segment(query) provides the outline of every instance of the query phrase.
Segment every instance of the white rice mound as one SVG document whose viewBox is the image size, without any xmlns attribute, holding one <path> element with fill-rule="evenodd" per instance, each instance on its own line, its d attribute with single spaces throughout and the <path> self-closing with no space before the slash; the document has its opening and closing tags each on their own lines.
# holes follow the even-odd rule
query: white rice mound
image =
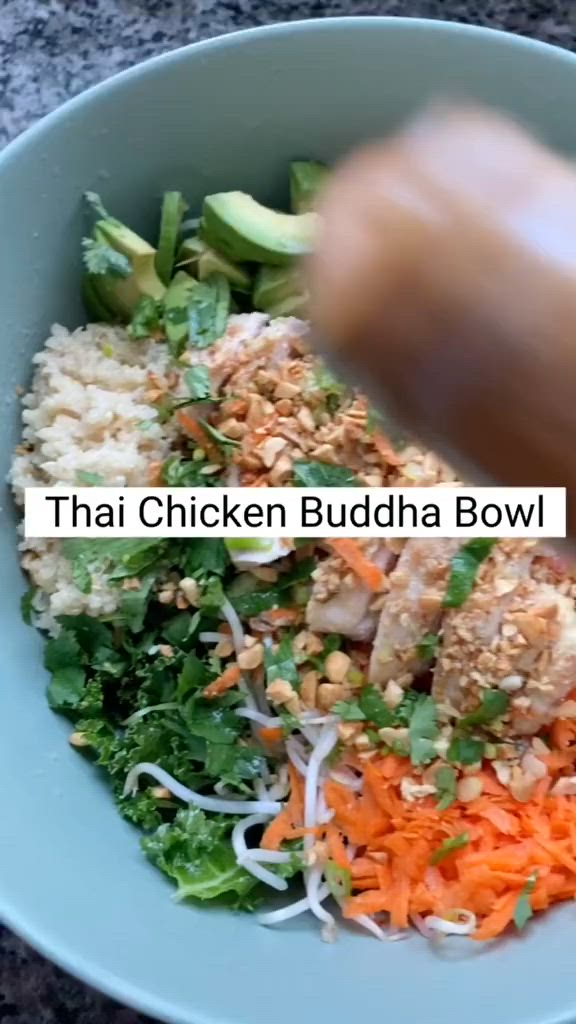
<svg viewBox="0 0 576 1024">
<path fill-rule="evenodd" d="M 107 486 L 146 486 L 149 482 L 148 475 L 151 463 L 164 461 L 170 454 L 175 428 L 159 423 L 157 410 L 148 398 L 151 372 L 162 378 L 168 371 L 169 357 L 165 346 L 151 341 L 133 341 L 123 330 L 101 325 L 89 325 L 71 332 L 56 324 L 44 348 L 33 359 L 35 370 L 31 390 L 23 399 L 23 438 L 12 463 L 11 480 L 17 502 L 22 503 L 25 486 L 81 485 L 78 473 L 96 474 Z M 21 542 L 22 564 L 38 591 L 34 602 L 38 626 L 54 633 L 56 616 L 85 613 L 95 616 L 111 614 L 118 605 L 119 591 L 109 586 L 105 577 L 94 576 L 91 594 L 84 594 L 74 585 L 69 562 L 61 555 L 59 542 L 33 539 Z"/>
</svg>

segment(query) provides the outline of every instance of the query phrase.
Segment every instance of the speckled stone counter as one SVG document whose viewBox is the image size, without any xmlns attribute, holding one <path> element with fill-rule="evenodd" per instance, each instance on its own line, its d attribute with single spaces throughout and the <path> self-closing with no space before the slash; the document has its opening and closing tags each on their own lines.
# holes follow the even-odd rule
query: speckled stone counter
<svg viewBox="0 0 576 1024">
<path fill-rule="evenodd" d="M 192 41 L 230 31 L 285 20 L 343 15 L 397 15 L 452 19 L 510 30 L 571 48 L 576 48 L 576 0 L 0 0 L 0 147 L 25 128 L 77 92 L 141 60 Z M 145 1018 L 104 998 L 62 973 L 5 930 L 0 930 L 0 1024 L 146 1024 Z"/>
</svg>

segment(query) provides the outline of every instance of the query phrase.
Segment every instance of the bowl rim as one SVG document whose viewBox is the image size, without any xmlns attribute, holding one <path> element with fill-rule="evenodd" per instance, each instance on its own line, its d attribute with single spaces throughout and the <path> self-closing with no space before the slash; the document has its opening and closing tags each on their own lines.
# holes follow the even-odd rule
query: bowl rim
<svg viewBox="0 0 576 1024">
<path fill-rule="evenodd" d="M 576 54 L 557 45 L 500 29 L 443 19 L 370 15 L 358 15 L 285 21 L 228 32 L 209 39 L 192 42 L 145 59 L 90 86 L 56 107 L 7 143 L 0 151 L 0 171 L 18 157 L 30 145 L 38 141 L 64 116 L 80 109 L 102 94 L 152 70 L 188 59 L 191 54 L 242 46 L 247 38 L 270 37 L 313 31 L 331 32 L 346 28 L 362 27 L 385 28 L 390 31 L 404 31 L 411 28 L 488 39 L 521 49 L 547 53 L 566 63 L 576 63 Z M 213 1016 L 191 1006 L 184 1018 L 181 1003 L 155 994 L 152 989 L 129 981 L 108 968 L 94 962 L 59 938 L 57 927 L 43 928 L 35 922 L 33 914 L 24 915 L 13 901 L 8 887 L 2 894 L 1 923 L 41 955 L 79 981 L 125 1006 L 169 1024 L 216 1024 Z M 554 1024 L 573 1024 L 573 1013 L 568 1009 L 567 1014 L 555 1019 Z"/>
</svg>

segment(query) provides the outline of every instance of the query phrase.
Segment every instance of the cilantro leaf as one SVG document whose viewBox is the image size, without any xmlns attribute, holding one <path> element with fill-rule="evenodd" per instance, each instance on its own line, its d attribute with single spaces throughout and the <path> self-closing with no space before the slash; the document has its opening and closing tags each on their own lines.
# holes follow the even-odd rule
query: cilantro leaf
<svg viewBox="0 0 576 1024">
<path fill-rule="evenodd" d="M 378 689 L 373 686 L 366 686 L 361 691 L 358 700 L 359 705 L 366 719 L 373 723 L 380 728 L 391 726 L 395 725 L 395 718 L 393 713 L 386 705 Z"/>
<path fill-rule="evenodd" d="M 105 482 L 103 477 L 99 474 L 80 470 L 76 474 L 76 481 L 79 486 L 97 486 L 95 487 L 103 486 Z"/>
<path fill-rule="evenodd" d="M 478 571 L 482 563 L 489 555 L 493 547 L 497 543 L 497 539 L 476 538 L 464 544 L 454 556 L 451 563 L 451 571 L 443 603 L 445 607 L 454 608 L 462 606 L 472 592 Z"/>
<path fill-rule="evenodd" d="M 208 816 L 196 807 L 178 811 L 172 824 L 163 824 L 151 835 L 142 839 L 142 848 L 152 863 L 176 882 L 179 900 L 192 897 L 202 900 L 225 896 L 235 906 L 242 905 L 246 897 L 257 886 L 257 881 L 237 863 L 230 839 L 234 819 L 224 816 Z"/>
<path fill-rule="evenodd" d="M 192 346 L 202 349 L 210 346 L 225 333 L 231 306 L 230 284 L 227 278 L 221 273 L 214 273 L 209 275 L 204 282 L 198 284 L 192 291 L 188 308 L 188 322 L 190 342 Z"/>
<path fill-rule="evenodd" d="M 331 894 L 339 905 L 352 894 L 352 875 L 350 869 L 341 867 L 331 860 L 327 860 L 324 873 L 327 884 Z"/>
<path fill-rule="evenodd" d="M 132 265 L 128 257 L 116 250 L 110 245 L 102 240 L 98 240 L 91 238 L 84 238 L 82 242 L 83 252 L 83 261 L 89 273 L 96 275 L 108 275 L 121 278 L 128 278 L 132 273 Z"/>
<path fill-rule="evenodd" d="M 456 736 L 452 740 L 448 749 L 447 756 L 448 761 L 466 765 L 475 764 L 482 761 L 484 754 L 485 745 L 483 741 L 463 736 Z"/>
<path fill-rule="evenodd" d="M 220 480 L 218 475 L 203 475 L 201 471 L 205 463 L 191 459 L 185 459 L 177 455 L 169 458 L 162 464 L 162 480 L 168 487 L 209 487 L 216 486 Z"/>
<path fill-rule="evenodd" d="M 277 679 L 282 679 L 290 682 L 297 691 L 300 687 L 301 681 L 294 655 L 291 636 L 283 636 L 275 652 L 272 648 L 264 648 L 264 662 L 266 670 L 266 678 L 268 684 Z"/>
<path fill-rule="evenodd" d="M 344 721 L 351 722 L 366 721 L 366 716 L 357 701 L 350 700 L 348 701 L 343 700 L 335 703 L 331 710 Z"/>
<path fill-rule="evenodd" d="M 470 841 L 470 836 L 466 831 L 452 838 L 445 840 L 437 850 L 430 856 L 430 864 L 434 866 L 440 863 L 454 852 L 463 848 L 468 845 Z"/>
<path fill-rule="evenodd" d="M 84 198 L 98 218 L 105 220 L 113 220 L 108 213 L 102 202 L 102 200 L 99 194 L 93 191 L 84 191 Z"/>
<path fill-rule="evenodd" d="M 440 639 L 438 634 L 431 633 L 429 632 L 424 635 L 417 647 L 418 657 L 423 661 L 433 661 L 437 655 Z"/>
<path fill-rule="evenodd" d="M 534 871 L 529 877 L 519 896 L 514 913 L 514 922 L 518 930 L 522 930 L 528 921 L 533 915 L 533 911 L 530 896 L 534 891 L 538 877 L 538 872 Z"/>
<path fill-rule="evenodd" d="M 455 801 L 456 797 L 457 776 L 455 770 L 448 765 L 440 767 L 436 774 L 435 781 L 439 799 L 437 806 L 440 811 L 446 810 Z"/>
<path fill-rule="evenodd" d="M 291 606 L 298 595 L 291 589 L 304 581 L 308 580 L 316 564 L 315 559 L 309 558 L 296 563 L 292 569 L 279 575 L 275 584 L 262 584 L 249 574 L 244 574 L 235 578 L 227 592 L 228 598 L 239 615 L 244 618 L 254 617 L 271 608 Z"/>
<path fill-rule="evenodd" d="M 410 753 L 412 764 L 417 765 L 425 764 L 433 760 L 437 756 L 433 741 L 438 735 L 437 712 L 435 702 L 431 696 L 419 696 L 413 705 L 409 722 Z"/>
<path fill-rule="evenodd" d="M 209 368 L 204 365 L 198 365 L 192 367 L 185 372 L 184 379 L 191 398 L 195 401 L 203 401 L 212 399 L 212 383 Z"/>
<path fill-rule="evenodd" d="M 225 449 L 229 447 L 240 447 L 240 441 L 228 437 L 215 428 L 204 419 L 200 419 L 200 423 L 203 429 L 219 447 Z"/>
<path fill-rule="evenodd" d="M 505 691 L 497 689 L 490 689 L 482 691 L 482 700 L 481 704 L 477 709 L 461 719 L 460 724 L 461 728 L 467 728 L 473 726 L 477 726 L 486 725 L 505 714 L 509 706 L 510 700 L 509 696 Z"/>
<path fill-rule="evenodd" d="M 359 481 L 353 472 L 345 467 L 330 464 L 317 461 L 296 460 L 293 465 L 294 485 L 304 487 L 344 487 L 359 486 Z"/>
<path fill-rule="evenodd" d="M 163 303 L 160 302 L 147 295 L 143 295 L 136 304 L 128 330 L 131 337 L 135 339 L 144 339 L 158 334 L 163 328 Z"/>
</svg>

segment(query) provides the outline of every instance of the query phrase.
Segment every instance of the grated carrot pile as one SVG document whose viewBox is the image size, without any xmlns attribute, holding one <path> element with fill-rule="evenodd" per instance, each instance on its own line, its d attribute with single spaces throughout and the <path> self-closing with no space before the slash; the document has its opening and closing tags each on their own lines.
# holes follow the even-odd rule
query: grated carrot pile
<svg viewBox="0 0 576 1024">
<path fill-rule="evenodd" d="M 530 802 L 517 802 L 497 780 L 491 766 L 479 773 L 484 785 L 483 795 L 470 803 L 454 802 L 447 810 L 439 811 L 433 796 L 413 803 L 401 798 L 400 781 L 414 770 L 408 760 L 392 754 L 363 763 L 364 787 L 360 794 L 331 779 L 325 783 L 326 803 L 335 812 L 330 825 L 315 830 L 325 841 L 329 856 L 338 866 L 351 868 L 352 893 L 343 906 L 345 918 L 388 912 L 392 926 L 407 929 L 411 916 L 432 914 L 445 917 L 459 907 L 475 913 L 479 924 L 473 938 L 477 940 L 495 939 L 513 922 L 516 905 L 530 877 L 537 879 L 528 897 L 533 912 L 544 910 L 554 903 L 576 898 L 576 798 L 549 795 L 555 772 L 540 781 Z M 304 834 L 302 780 L 291 767 L 292 792 L 285 810 L 267 827 L 262 846 L 277 850 L 284 840 Z M 435 855 L 445 842 L 466 833 L 469 841 L 434 864 Z M 349 863 L 347 843 L 356 849 L 354 859 Z M 547 760 L 553 761 L 559 752 L 552 752 Z M 568 752 L 576 759 L 576 746 Z M 558 769 L 564 769 L 566 761 L 561 759 Z"/>
</svg>

